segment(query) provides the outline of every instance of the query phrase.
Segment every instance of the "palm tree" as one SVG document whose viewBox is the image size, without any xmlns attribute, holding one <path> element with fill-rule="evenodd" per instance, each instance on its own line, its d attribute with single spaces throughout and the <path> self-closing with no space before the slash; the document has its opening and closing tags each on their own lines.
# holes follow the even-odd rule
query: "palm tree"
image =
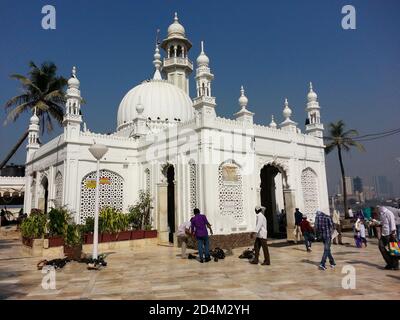
<svg viewBox="0 0 400 320">
<path fill-rule="evenodd" d="M 349 152 L 352 147 L 356 147 L 358 150 L 363 151 L 365 150 L 362 144 L 361 144 L 352 138 L 358 136 L 358 132 L 356 130 L 352 129 L 345 131 L 345 123 L 341 120 L 334 123 L 330 123 L 328 127 L 329 129 L 329 136 L 324 137 L 326 146 L 325 151 L 326 155 L 330 153 L 335 149 L 337 149 L 342 179 L 343 201 L 345 213 L 345 217 L 348 218 L 347 203 L 347 193 L 345 179 L 345 172 L 343 162 L 342 152 L 344 151 Z"/>
<path fill-rule="evenodd" d="M 29 64 L 30 70 L 27 77 L 19 74 L 13 74 L 10 77 L 19 81 L 22 85 L 23 93 L 8 100 L 4 106 L 7 113 L 7 118 L 4 123 L 5 125 L 11 121 L 15 122 L 22 113 L 27 112 L 33 112 L 33 109 L 36 108 L 43 134 L 45 126 L 48 132 L 53 131 L 53 126 L 52 119 L 61 124 L 64 112 L 63 104 L 65 103 L 65 87 L 67 83 L 66 79 L 56 74 L 57 68 L 55 64 L 51 62 L 44 62 L 39 68 L 32 60 Z M 26 130 L 15 145 L 10 151 L 0 165 L 1 170 L 4 166 L 15 153 L 28 136 L 28 130 Z"/>
</svg>

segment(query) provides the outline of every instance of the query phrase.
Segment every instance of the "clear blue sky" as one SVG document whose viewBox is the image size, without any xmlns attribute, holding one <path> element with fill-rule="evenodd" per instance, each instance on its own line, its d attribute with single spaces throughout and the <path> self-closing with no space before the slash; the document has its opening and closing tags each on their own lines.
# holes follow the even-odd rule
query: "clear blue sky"
<svg viewBox="0 0 400 320">
<path fill-rule="evenodd" d="M 268 124 L 272 113 L 281 122 L 283 99 L 287 96 L 293 111 L 293 118 L 303 126 L 308 81 L 312 81 L 319 96 L 324 123 L 343 119 L 349 127 L 358 129 L 361 134 L 400 128 L 400 36 L 400 0 L 342 0 L 218 1 L 159 0 L 139 1 L 41 1 L 1 0 L 0 21 L 1 44 L 0 57 L 0 104 L 18 93 L 17 82 L 8 78 L 11 73 L 27 73 L 27 61 L 34 60 L 37 64 L 47 60 L 55 62 L 64 76 L 69 76 L 72 65 L 77 65 L 83 95 L 87 102 L 83 109 L 84 117 L 90 129 L 97 132 L 111 132 L 115 130 L 117 109 L 120 101 L 128 90 L 153 73 L 152 59 L 156 29 L 160 27 L 162 37 L 172 20 L 174 11 L 178 11 L 180 19 L 194 45 L 189 57 L 194 61 L 198 54 L 200 41 L 204 39 L 215 77 L 213 91 L 218 103 L 217 114 L 230 118 L 238 110 L 237 101 L 240 85 L 244 85 L 257 123 Z M 368 152 L 361 154 L 355 151 L 345 158 L 348 175 L 359 175 L 367 179 L 373 175 L 386 175 L 393 180 L 400 180 L 399 145 L 400 135 L 365 144 Z M 5 111 L 0 112 L 0 158 L 4 156 L 27 126 L 29 115 L 21 117 L 18 122 L 4 127 Z M 57 12 L 57 29 L 52 32 L 41 29 L 41 7 L 47 4 L 55 5 Z M 341 8 L 347 4 L 355 5 L 357 12 L 357 31 L 341 29 Z M 328 177 L 330 188 L 337 184 L 339 173 L 336 155 L 328 156 Z M 26 156 L 24 146 L 11 161 L 21 164 Z"/>
</svg>

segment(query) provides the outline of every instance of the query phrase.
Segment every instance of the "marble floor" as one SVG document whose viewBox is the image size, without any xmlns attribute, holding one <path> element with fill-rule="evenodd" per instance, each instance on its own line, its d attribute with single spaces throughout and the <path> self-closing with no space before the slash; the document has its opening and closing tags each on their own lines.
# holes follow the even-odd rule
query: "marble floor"
<svg viewBox="0 0 400 320">
<path fill-rule="evenodd" d="M 88 271 L 85 264 L 71 263 L 61 270 L 56 271 L 56 289 L 43 290 L 42 285 L 43 274 L 35 267 L 41 258 L 27 256 L 22 253 L 18 234 L 10 232 L 6 236 L 3 232 L 0 237 L 0 299 L 172 299 L 214 300 L 219 299 L 369 299 L 400 299 L 400 271 L 384 271 L 384 263 L 378 250 L 376 240 L 372 240 L 366 249 L 356 249 L 351 238 L 345 237 L 346 246 L 333 246 L 333 253 L 337 263 L 337 268 L 333 270 L 321 271 L 317 268 L 322 252 L 322 245 L 318 243 L 314 244 L 313 253 L 307 253 L 302 244 L 290 245 L 281 240 L 270 241 L 271 266 L 250 265 L 247 260 L 237 259 L 243 249 L 235 249 L 232 256 L 220 261 L 201 264 L 194 260 L 185 260 L 180 258 L 178 248 L 159 246 L 155 246 L 144 249 L 127 249 L 110 252 L 107 258 L 108 266 L 100 271 Z M 343 290 L 342 281 L 345 276 L 343 267 L 354 266 L 356 273 L 356 290 Z"/>
</svg>

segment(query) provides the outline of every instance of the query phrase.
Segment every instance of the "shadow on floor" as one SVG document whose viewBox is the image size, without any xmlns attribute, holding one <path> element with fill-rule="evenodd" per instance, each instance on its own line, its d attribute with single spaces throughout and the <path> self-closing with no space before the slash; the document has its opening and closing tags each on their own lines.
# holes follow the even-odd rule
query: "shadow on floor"
<svg viewBox="0 0 400 320">
<path fill-rule="evenodd" d="M 352 261 L 347 261 L 348 264 L 362 264 L 367 266 L 374 267 L 381 270 L 385 270 L 383 266 L 381 265 L 376 264 L 365 261 L 354 260 Z"/>
<path fill-rule="evenodd" d="M 400 276 L 388 275 L 386 276 L 400 281 Z"/>
<path fill-rule="evenodd" d="M 319 266 L 319 262 L 312 261 L 307 259 L 300 260 L 302 261 L 300 262 L 305 263 L 313 265 L 318 267 Z"/>
</svg>

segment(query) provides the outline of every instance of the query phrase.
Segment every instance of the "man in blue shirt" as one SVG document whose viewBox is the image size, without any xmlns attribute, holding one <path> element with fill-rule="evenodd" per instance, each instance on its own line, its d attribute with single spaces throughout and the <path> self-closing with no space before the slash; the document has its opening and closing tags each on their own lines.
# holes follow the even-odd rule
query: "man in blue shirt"
<svg viewBox="0 0 400 320">
<path fill-rule="evenodd" d="M 335 261 L 331 253 L 331 249 L 332 235 L 334 230 L 334 224 L 330 215 L 324 213 L 318 210 L 315 220 L 315 230 L 320 233 L 324 246 L 324 250 L 321 262 L 319 266 L 320 270 L 326 270 L 326 261 L 328 257 L 330 265 L 333 269 L 336 265 Z"/>
</svg>

